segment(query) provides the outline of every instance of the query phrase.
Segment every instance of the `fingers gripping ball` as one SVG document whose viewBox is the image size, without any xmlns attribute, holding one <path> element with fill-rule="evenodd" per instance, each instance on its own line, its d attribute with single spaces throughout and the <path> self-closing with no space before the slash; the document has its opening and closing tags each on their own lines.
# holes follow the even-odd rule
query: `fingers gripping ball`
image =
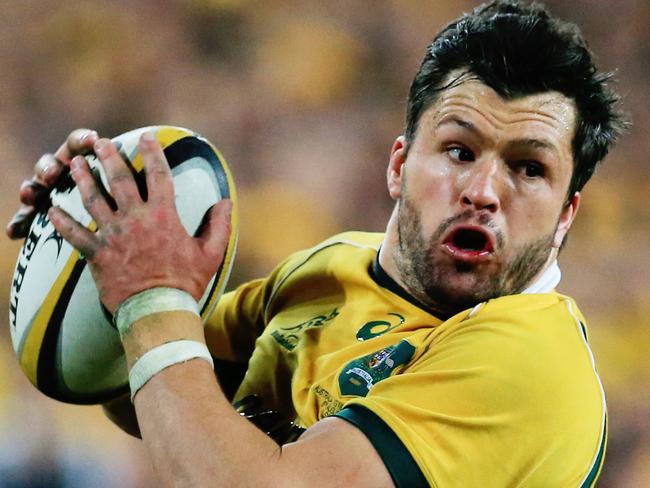
<svg viewBox="0 0 650 488">
<path fill-rule="evenodd" d="M 33 384 L 46 395 L 65 402 L 82 404 L 103 403 L 128 391 L 128 372 L 120 339 L 109 314 L 100 303 L 97 290 L 86 261 L 55 229 L 45 213 L 40 213 L 34 220 L 18 257 L 11 289 L 10 304 L 10 327 L 13 346 L 23 370 Z M 197 235 L 209 209 L 221 199 L 230 198 L 233 204 L 231 219 L 232 231 L 224 259 L 199 302 L 201 316 L 204 320 L 208 317 L 225 287 L 232 266 L 236 248 L 238 224 L 235 188 L 228 166 L 217 150 L 206 140 L 187 129 L 165 126 L 154 126 L 135 130 L 116 137 L 113 141 L 133 170 L 141 194 L 146 195 L 146 189 L 142 158 L 138 151 L 138 139 L 145 130 L 153 131 L 163 149 L 172 171 L 176 207 L 182 224 L 190 235 Z M 70 177 L 66 177 L 51 194 L 52 205 L 60 207 L 88 229 L 95 230 L 95 224 L 83 205 L 79 191 Z M 104 170 L 95 156 L 86 156 L 90 167 L 110 203 L 112 199 Z"/>
</svg>

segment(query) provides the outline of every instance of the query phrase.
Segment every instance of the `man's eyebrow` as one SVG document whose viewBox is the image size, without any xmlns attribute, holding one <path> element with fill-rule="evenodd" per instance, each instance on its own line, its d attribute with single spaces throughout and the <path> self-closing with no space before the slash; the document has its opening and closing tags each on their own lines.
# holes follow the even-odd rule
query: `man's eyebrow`
<svg viewBox="0 0 650 488">
<path fill-rule="evenodd" d="M 547 139 L 529 138 L 525 138 L 521 139 L 517 139 L 509 142 L 508 145 L 512 147 L 519 148 L 525 147 L 553 152 L 555 155 L 559 155 L 559 150 L 557 146 Z M 476 136 L 482 139 L 485 138 L 481 132 L 474 124 L 455 115 L 448 115 L 444 117 L 437 123 L 436 128 L 446 125 L 456 125 L 471 132 Z"/>
<path fill-rule="evenodd" d="M 437 124 L 436 129 L 442 126 L 447 125 L 456 125 L 471 132 L 480 139 L 484 139 L 483 135 L 480 131 L 473 123 L 463 119 L 455 115 L 447 115 L 442 118 Z"/>
<path fill-rule="evenodd" d="M 550 151 L 559 156 L 559 150 L 557 146 L 550 141 L 546 139 L 528 138 L 512 140 L 508 145 L 515 148 L 524 147 L 529 147 L 534 149 L 538 149 L 546 151 Z"/>
<path fill-rule="evenodd" d="M 478 133 L 478 130 L 474 124 L 468 121 L 462 119 L 455 115 L 447 115 L 440 120 L 436 126 L 437 127 L 448 124 L 455 124 L 463 128 L 465 128 L 473 132 Z"/>
</svg>

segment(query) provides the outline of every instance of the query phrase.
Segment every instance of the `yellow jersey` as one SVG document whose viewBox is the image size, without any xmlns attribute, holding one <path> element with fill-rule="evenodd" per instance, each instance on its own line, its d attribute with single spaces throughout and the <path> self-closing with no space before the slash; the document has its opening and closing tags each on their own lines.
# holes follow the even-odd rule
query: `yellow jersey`
<svg viewBox="0 0 650 488">
<path fill-rule="evenodd" d="M 282 442 L 295 438 L 299 432 L 325 417 L 336 415 L 362 430 L 385 462 L 396 486 L 477 487 L 592 487 L 603 462 L 606 439 L 606 409 L 604 395 L 587 341 L 584 319 L 573 300 L 550 289 L 539 293 L 523 293 L 490 300 L 442 321 L 423 309 L 380 268 L 377 257 L 383 234 L 349 232 L 332 238 L 311 249 L 296 253 L 277 267 L 267 278 L 253 281 L 222 297 L 205 330 L 211 354 L 223 364 L 240 365 L 246 375 L 239 376 L 231 392 L 235 406 Z"/>
</svg>

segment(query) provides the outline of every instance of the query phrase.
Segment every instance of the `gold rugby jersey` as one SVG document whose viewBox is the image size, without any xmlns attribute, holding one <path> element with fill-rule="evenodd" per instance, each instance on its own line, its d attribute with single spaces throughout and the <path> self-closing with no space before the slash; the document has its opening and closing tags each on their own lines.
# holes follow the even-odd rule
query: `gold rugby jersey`
<svg viewBox="0 0 650 488">
<path fill-rule="evenodd" d="M 443 321 L 426 312 L 380 268 L 376 256 L 384 234 L 351 232 L 338 235 L 309 250 L 296 253 L 275 269 L 269 277 L 249 283 L 222 297 L 205 330 L 211 352 L 221 363 L 242 365 L 247 372 L 234 392 L 235 405 L 267 431 L 272 430 L 290 440 L 297 430 L 277 426 L 279 417 L 305 429 L 326 416 L 337 415 L 361 429 L 382 457 L 397 487 L 593 487 L 603 461 L 606 438 L 606 411 L 604 395 L 586 339 L 584 320 L 574 301 L 553 291 L 506 296 L 490 300 Z"/>
</svg>

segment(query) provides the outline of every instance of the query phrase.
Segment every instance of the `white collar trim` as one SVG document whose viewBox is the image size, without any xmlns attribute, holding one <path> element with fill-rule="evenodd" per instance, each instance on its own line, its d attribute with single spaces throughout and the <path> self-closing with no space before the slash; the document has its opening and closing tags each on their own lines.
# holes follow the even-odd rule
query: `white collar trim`
<svg viewBox="0 0 650 488">
<path fill-rule="evenodd" d="M 539 278 L 527 288 L 520 293 L 523 294 L 547 293 L 553 290 L 559 283 L 561 279 L 561 271 L 557 262 L 557 260 L 554 260 Z M 473 307 L 473 308 L 465 318 L 465 320 L 470 318 L 476 314 L 485 304 L 487 302 L 482 302 Z"/>
<path fill-rule="evenodd" d="M 557 287 L 561 279 L 561 272 L 557 260 L 554 260 L 539 278 L 528 287 L 520 293 L 522 294 L 547 293 Z"/>
</svg>

